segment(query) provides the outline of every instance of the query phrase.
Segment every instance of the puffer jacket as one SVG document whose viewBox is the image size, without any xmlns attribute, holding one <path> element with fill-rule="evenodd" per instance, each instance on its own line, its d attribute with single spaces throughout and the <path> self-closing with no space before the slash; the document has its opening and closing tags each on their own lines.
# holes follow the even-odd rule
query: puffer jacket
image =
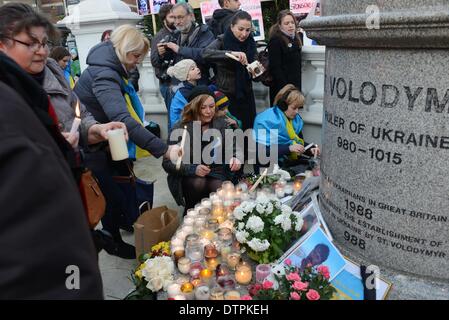
<svg viewBox="0 0 449 320">
<path fill-rule="evenodd" d="M 86 106 L 87 110 L 91 112 L 95 119 L 101 123 L 106 123 L 112 121 L 123 122 L 126 126 L 131 140 L 141 148 L 147 150 L 156 157 L 164 155 L 169 148 L 164 142 L 149 131 L 138 122 L 134 120 L 128 111 L 126 102 L 122 88 L 123 79 L 128 79 L 129 75 L 117 56 L 114 48 L 112 42 L 108 41 L 99 44 L 92 48 L 88 55 L 87 60 L 88 67 L 82 74 L 74 89 L 79 98 Z"/>
<path fill-rule="evenodd" d="M 45 68 L 45 75 L 43 84 L 43 88 L 47 93 L 58 117 L 60 128 L 62 132 L 69 132 L 71 129 L 73 121 L 75 117 L 75 111 L 76 105 L 79 100 L 75 93 L 70 88 L 63 71 L 57 62 L 53 59 L 49 58 Z M 84 104 L 80 103 L 80 114 L 81 118 L 80 131 L 80 145 L 84 146 L 88 146 L 87 136 L 88 138 L 88 131 L 91 126 L 98 123 L 92 115 L 86 108 Z"/>
</svg>

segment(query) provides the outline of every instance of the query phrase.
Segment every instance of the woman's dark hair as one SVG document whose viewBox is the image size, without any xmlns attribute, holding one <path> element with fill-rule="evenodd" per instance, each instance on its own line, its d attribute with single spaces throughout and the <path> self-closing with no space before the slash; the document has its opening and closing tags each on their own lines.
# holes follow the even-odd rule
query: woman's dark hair
<svg viewBox="0 0 449 320">
<path fill-rule="evenodd" d="M 269 37 L 270 39 L 274 37 L 282 36 L 282 32 L 280 28 L 283 19 L 287 16 L 291 16 L 295 22 L 296 24 L 296 19 L 293 13 L 289 10 L 281 10 L 278 14 L 276 21 L 276 22 L 270 29 L 269 33 Z M 298 41 L 300 46 L 302 46 L 301 40 L 300 39 L 296 33 L 295 39 L 296 37 L 296 41 Z M 288 45 L 288 40 L 284 39 L 284 40 Z"/>
<path fill-rule="evenodd" d="M 231 24 L 233 26 L 237 24 L 239 20 L 246 20 L 252 22 L 252 18 L 250 14 L 248 12 L 244 11 L 237 11 L 239 12 L 235 13 L 232 19 Z"/>
<path fill-rule="evenodd" d="M 33 27 L 41 27 L 45 28 L 47 35 L 51 41 L 56 42 L 59 36 L 59 33 L 49 20 L 45 17 L 37 12 L 29 5 L 21 3 L 9 3 L 4 5 L 0 6 L 0 40 L 7 38 L 11 38 L 24 31 L 31 37 L 30 30 Z"/>
<path fill-rule="evenodd" d="M 55 46 L 57 47 L 53 47 L 49 56 L 51 58 L 52 58 L 58 62 L 61 60 L 63 60 L 64 57 L 71 56 L 70 52 L 64 47 L 60 46 Z"/>
<path fill-rule="evenodd" d="M 161 23 L 163 23 L 165 21 L 166 17 L 172 9 L 173 8 L 173 4 L 165 4 L 160 7 L 159 16 Z"/>
<path fill-rule="evenodd" d="M 107 36 L 109 35 L 110 36 L 113 30 L 109 30 L 111 29 L 104 31 L 102 34 L 101 38 L 101 42 L 105 42 L 104 41 L 106 37 Z"/>
</svg>

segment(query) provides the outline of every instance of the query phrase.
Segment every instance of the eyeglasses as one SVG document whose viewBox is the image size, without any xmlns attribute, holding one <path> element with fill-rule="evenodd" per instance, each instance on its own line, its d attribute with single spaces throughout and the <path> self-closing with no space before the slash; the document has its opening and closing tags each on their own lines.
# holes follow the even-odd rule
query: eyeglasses
<svg viewBox="0 0 449 320">
<path fill-rule="evenodd" d="M 48 45 L 52 43 L 51 42 L 47 40 L 42 41 L 44 42 L 35 41 L 31 43 L 27 43 L 16 39 L 11 37 L 3 37 L 12 40 L 21 44 L 28 47 L 28 49 L 34 52 L 40 51 L 39 50 L 43 47 L 44 49 L 48 49 Z"/>
</svg>

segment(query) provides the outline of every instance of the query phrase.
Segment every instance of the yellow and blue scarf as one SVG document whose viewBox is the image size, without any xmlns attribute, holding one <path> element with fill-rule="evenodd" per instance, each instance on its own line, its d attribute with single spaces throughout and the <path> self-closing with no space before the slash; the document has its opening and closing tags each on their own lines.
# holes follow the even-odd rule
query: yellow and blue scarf
<svg viewBox="0 0 449 320">
<path fill-rule="evenodd" d="M 257 115 L 254 122 L 254 128 L 253 135 L 256 141 L 264 145 L 269 146 L 272 144 L 290 145 L 295 144 L 300 144 L 304 145 L 304 140 L 299 137 L 299 135 L 303 127 L 304 123 L 300 115 L 297 115 L 293 120 L 289 120 L 285 115 L 277 106 L 274 106 Z M 293 154 L 289 157 L 292 159 L 297 159 L 297 154 Z M 274 132 L 274 129 L 277 129 L 277 136 Z"/>
<path fill-rule="evenodd" d="M 128 82 L 128 80 L 123 78 L 122 87 L 125 93 L 124 95 L 127 105 L 127 109 L 133 119 L 143 126 L 144 126 L 144 122 L 145 112 L 142 104 L 137 93 L 131 83 Z M 127 146 L 128 146 L 129 158 L 134 160 L 139 159 L 145 157 L 152 156 L 147 150 L 141 148 L 129 139 Z"/>
</svg>

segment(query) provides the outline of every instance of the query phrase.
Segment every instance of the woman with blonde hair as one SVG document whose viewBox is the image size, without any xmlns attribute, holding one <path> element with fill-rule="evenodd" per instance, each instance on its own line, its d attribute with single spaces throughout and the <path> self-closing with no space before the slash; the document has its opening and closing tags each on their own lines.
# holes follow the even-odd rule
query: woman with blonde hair
<svg viewBox="0 0 449 320">
<path fill-rule="evenodd" d="M 304 123 L 299 113 L 300 108 L 304 105 L 305 99 L 299 89 L 293 85 L 289 84 L 281 89 L 274 99 L 274 106 L 257 115 L 254 124 L 253 136 L 258 144 L 263 144 L 268 148 L 276 144 L 278 148 L 278 164 L 284 168 L 292 167 L 304 163 L 303 155 L 312 156 L 320 154 L 320 149 L 316 146 L 306 151 L 305 150 L 306 143 L 305 143 L 302 130 Z"/>
<path fill-rule="evenodd" d="M 136 67 L 148 53 L 150 46 L 148 39 L 141 32 L 131 25 L 122 25 L 112 32 L 110 41 L 102 42 L 91 49 L 87 58 L 88 67 L 82 74 L 75 87 L 75 92 L 98 122 L 103 123 L 111 121 L 119 121 L 125 123 L 129 136 L 128 146 L 129 158 L 134 160 L 151 154 L 158 158 L 162 156 L 169 157 L 172 148 L 173 154 L 177 154 L 177 146 L 170 147 L 144 127 L 145 115 L 144 109 L 134 88 L 129 82 L 129 71 Z M 122 219 L 121 215 L 126 209 L 126 200 L 120 188 L 113 180 L 112 175 L 129 176 L 128 161 L 113 161 L 104 147 L 101 152 L 86 154 L 86 158 L 91 167 L 98 178 L 107 202 L 106 212 L 114 210 L 115 214 L 105 216 L 115 218 L 102 221 L 103 227 L 107 235 L 112 237 L 116 245 L 104 248 L 110 253 L 129 259 L 135 258 L 135 252 L 134 247 L 124 243 L 120 237 L 119 226 L 126 230 L 131 231 L 133 222 L 128 219 Z"/>
<path fill-rule="evenodd" d="M 229 179 L 232 173 L 241 169 L 241 163 L 236 157 L 236 151 L 234 141 L 227 141 L 225 131 L 227 124 L 223 117 L 215 118 L 215 102 L 213 94 L 207 86 L 197 86 L 192 91 L 188 98 L 188 103 L 184 109 L 182 119 L 172 129 L 172 133 L 174 130 L 186 128 L 188 137 L 185 148 L 186 159 L 191 159 L 190 163 L 182 163 L 178 170 L 175 164 L 168 160 L 163 160 L 163 167 L 168 174 L 167 178 L 170 191 L 178 204 L 179 205 L 185 206 L 185 213 L 204 198 L 209 196 L 210 192 L 215 192 L 221 185 L 223 181 Z M 214 136 L 212 142 L 208 137 L 203 142 L 203 137 L 209 136 L 211 128 L 219 131 L 221 139 Z M 201 153 L 200 162 L 196 163 L 194 153 L 198 149 Z M 230 147 L 232 152 L 230 159 L 225 158 L 227 154 L 226 147 Z M 180 139 L 173 141 L 169 139 L 169 144 L 174 144 L 178 143 Z M 200 149 L 195 147 L 195 143 L 200 143 Z M 211 159 L 206 159 L 204 155 L 211 155 Z"/>
</svg>

